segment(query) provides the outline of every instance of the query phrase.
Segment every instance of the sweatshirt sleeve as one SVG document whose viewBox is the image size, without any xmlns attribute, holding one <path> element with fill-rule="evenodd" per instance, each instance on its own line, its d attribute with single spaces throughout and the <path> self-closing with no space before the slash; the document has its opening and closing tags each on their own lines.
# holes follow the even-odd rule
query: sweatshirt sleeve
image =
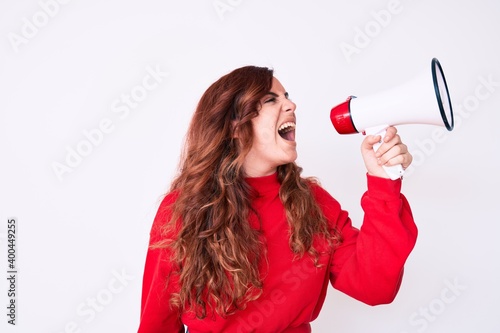
<svg viewBox="0 0 500 333">
<path fill-rule="evenodd" d="M 143 279 L 140 322 L 138 333 L 154 333 L 175 332 L 184 333 L 184 327 L 180 319 L 180 314 L 178 310 L 171 307 L 169 300 L 177 282 L 176 275 L 171 273 L 173 272 L 173 266 L 170 260 L 170 252 L 165 249 L 152 249 L 148 247 L 145 264 Z M 160 227 L 165 223 L 169 213 L 168 205 L 173 201 L 171 196 L 167 196 L 162 202 L 154 220 L 150 235 L 149 245 L 152 245 L 161 239 Z"/>
<path fill-rule="evenodd" d="M 361 205 L 364 211 L 363 223 L 359 230 L 353 227 L 347 212 L 342 210 L 337 202 L 327 194 L 331 203 L 327 205 L 327 218 L 334 223 L 342 235 L 343 242 L 334 249 L 330 266 L 330 280 L 334 288 L 360 301 L 372 305 L 392 303 L 399 289 L 402 279 L 404 265 L 416 242 L 417 234 L 417 229 L 413 219 L 410 207 L 405 197 L 400 193 L 401 185 L 401 180 L 393 180 L 375 177 L 367 175 L 368 189 L 361 198 Z"/>
</svg>

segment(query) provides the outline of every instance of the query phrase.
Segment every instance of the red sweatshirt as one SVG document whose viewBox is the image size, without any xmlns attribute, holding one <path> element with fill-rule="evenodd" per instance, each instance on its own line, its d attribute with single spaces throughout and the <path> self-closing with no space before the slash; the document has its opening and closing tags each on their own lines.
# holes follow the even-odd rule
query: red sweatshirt
<svg viewBox="0 0 500 333">
<path fill-rule="evenodd" d="M 184 332 L 184 323 L 189 329 L 189 333 L 228 332 L 232 333 L 267 332 L 305 333 L 311 331 L 310 323 L 318 316 L 325 298 L 328 284 L 358 300 L 371 305 L 390 303 L 395 298 L 401 282 L 404 263 L 416 243 L 417 231 L 408 202 L 400 192 L 401 180 L 392 180 L 368 176 L 368 189 L 361 199 L 361 205 L 365 213 L 364 220 L 360 230 L 353 227 L 346 211 L 342 210 L 338 202 L 319 186 L 314 185 L 314 195 L 330 224 L 342 233 L 343 243 L 333 249 L 325 249 L 326 244 L 318 244 L 326 252 L 320 256 L 321 267 L 315 267 L 310 257 L 306 255 L 299 259 L 295 258 L 289 246 L 289 230 L 283 206 L 278 196 L 279 186 L 276 173 L 267 177 L 251 178 L 246 180 L 260 195 L 251 203 L 261 217 L 262 231 L 266 239 L 268 266 L 261 265 L 263 281 L 263 293 L 259 299 L 249 303 L 246 309 L 224 318 L 218 317 L 199 320 L 190 314 L 177 312 L 169 306 L 170 294 L 178 288 L 178 281 L 170 281 L 166 289 L 166 276 L 172 268 L 166 250 L 148 250 L 143 281 L 142 307 L 139 333 L 157 333 Z M 152 227 L 150 244 L 160 239 L 159 228 L 167 219 L 169 212 L 165 207 L 173 200 L 173 195 L 167 195 L 160 206 Z M 250 216 L 250 223 L 257 228 L 259 224 L 254 216 Z"/>
</svg>

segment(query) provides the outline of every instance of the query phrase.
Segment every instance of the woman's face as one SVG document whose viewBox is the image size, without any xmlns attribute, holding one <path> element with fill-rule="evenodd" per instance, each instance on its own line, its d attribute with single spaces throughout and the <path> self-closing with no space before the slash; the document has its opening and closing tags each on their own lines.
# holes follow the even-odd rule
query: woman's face
<svg viewBox="0 0 500 333">
<path fill-rule="evenodd" d="M 257 117 L 252 119 L 252 123 L 254 134 L 252 146 L 250 152 L 246 157 L 243 167 L 247 177 L 257 177 L 269 175 L 275 172 L 278 166 L 292 162 L 296 160 L 297 156 L 295 136 L 295 128 L 296 122 L 295 113 L 296 105 L 288 98 L 288 94 L 277 79 L 273 78 L 271 90 L 265 97 L 261 99 L 261 108 Z"/>
</svg>

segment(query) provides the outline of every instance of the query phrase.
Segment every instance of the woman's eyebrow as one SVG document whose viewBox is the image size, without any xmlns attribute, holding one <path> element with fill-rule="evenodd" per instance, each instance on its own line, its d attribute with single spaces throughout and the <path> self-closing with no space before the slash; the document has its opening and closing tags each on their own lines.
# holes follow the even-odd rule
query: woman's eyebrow
<svg viewBox="0 0 500 333">
<path fill-rule="evenodd" d="M 279 97 L 279 95 L 273 92 L 268 92 L 267 95 L 270 95 L 274 97 Z M 287 92 L 284 93 L 285 98 L 289 99 L 287 98 L 289 98 L 289 93 Z"/>
</svg>

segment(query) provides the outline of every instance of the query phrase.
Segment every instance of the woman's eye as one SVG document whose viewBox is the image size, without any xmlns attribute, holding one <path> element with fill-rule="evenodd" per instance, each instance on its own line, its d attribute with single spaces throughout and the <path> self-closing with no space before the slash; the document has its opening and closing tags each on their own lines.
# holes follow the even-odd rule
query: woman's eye
<svg viewBox="0 0 500 333">
<path fill-rule="evenodd" d="M 274 97 L 273 96 L 272 98 L 265 100 L 264 104 L 265 103 L 275 102 L 276 100 L 276 98 Z"/>
</svg>

